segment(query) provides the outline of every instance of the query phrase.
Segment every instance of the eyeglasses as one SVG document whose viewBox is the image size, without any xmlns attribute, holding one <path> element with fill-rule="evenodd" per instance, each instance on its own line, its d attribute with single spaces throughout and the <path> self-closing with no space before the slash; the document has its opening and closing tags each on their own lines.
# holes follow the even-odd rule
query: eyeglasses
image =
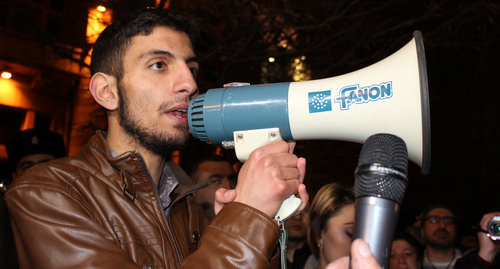
<svg viewBox="0 0 500 269">
<path fill-rule="evenodd" d="M 426 222 L 427 220 L 429 221 L 433 224 L 436 224 L 441 222 L 442 219 L 446 225 L 451 225 L 455 224 L 454 218 L 449 216 L 444 217 L 438 216 L 430 216 L 426 218 Z"/>
</svg>

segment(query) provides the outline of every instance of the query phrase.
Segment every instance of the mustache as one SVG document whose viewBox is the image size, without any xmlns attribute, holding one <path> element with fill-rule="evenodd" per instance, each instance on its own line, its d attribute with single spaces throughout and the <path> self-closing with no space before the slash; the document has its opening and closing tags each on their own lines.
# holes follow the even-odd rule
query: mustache
<svg viewBox="0 0 500 269">
<path fill-rule="evenodd" d="M 441 228 L 437 230 L 436 230 L 434 234 L 436 234 L 440 232 L 441 232 L 445 233 L 449 235 L 450 233 L 445 229 Z"/>
<path fill-rule="evenodd" d="M 176 104 L 181 103 L 188 103 L 190 102 L 190 98 L 189 97 L 183 98 L 185 97 L 181 97 L 174 100 L 162 103 L 158 108 L 157 111 L 163 111 L 168 110 L 168 109 Z"/>
</svg>

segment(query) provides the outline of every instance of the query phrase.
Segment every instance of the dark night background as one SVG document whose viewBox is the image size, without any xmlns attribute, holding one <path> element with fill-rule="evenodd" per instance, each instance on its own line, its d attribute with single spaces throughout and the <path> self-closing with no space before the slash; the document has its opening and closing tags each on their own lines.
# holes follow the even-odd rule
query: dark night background
<svg viewBox="0 0 500 269">
<path fill-rule="evenodd" d="M 234 2 L 214 1 L 220 5 L 191 6 L 171 1 L 172 8 L 185 9 L 201 22 L 204 38 L 200 53 L 203 70 L 200 88 L 220 87 L 224 83 L 235 81 L 246 81 L 253 84 L 292 81 L 283 68 L 296 56 L 306 55 L 305 63 L 312 71 L 312 79 L 331 77 L 354 71 L 384 59 L 410 41 L 414 30 L 420 30 L 423 34 L 427 61 L 431 117 L 432 164 L 429 175 L 423 175 L 415 164 L 410 164 L 409 182 L 402 208 L 400 226 L 409 225 L 427 204 L 434 202 L 444 202 L 455 208 L 464 223 L 477 223 L 485 212 L 500 210 L 500 199 L 498 193 L 500 186 L 496 171 L 499 154 L 499 139 L 498 78 L 500 74 L 500 38 L 499 17 L 500 5 L 499 1 L 268 1 L 242 1 Z M 325 183 L 336 181 L 354 183 L 353 175 L 361 148 L 359 144 L 337 141 L 299 141 L 296 152 L 308 160 L 306 183 L 312 195 Z M 260 68 L 268 56 L 274 56 L 282 66 L 265 76 L 261 76 Z M 282 49 L 274 45 L 284 38 L 293 48 Z"/>
<path fill-rule="evenodd" d="M 496 0 L 387 0 L 383 1 L 353 0 L 321 0 L 231 1 L 227 0 L 115 1 L 94 1 L 104 4 L 119 14 L 150 4 L 176 10 L 194 18 L 201 27 L 201 41 L 197 49 L 202 68 L 198 83 L 201 91 L 220 87 L 226 82 L 243 81 L 255 84 L 292 81 L 289 71 L 294 59 L 305 55 L 303 63 L 310 71 L 310 80 L 336 76 L 360 69 L 383 59 L 396 51 L 410 41 L 415 30 L 420 30 L 424 38 L 428 72 L 431 119 L 432 164 L 429 175 L 422 175 L 415 164 L 410 165 L 409 182 L 402 208 L 400 226 L 409 224 L 423 207 L 432 202 L 445 202 L 455 208 L 465 223 L 477 223 L 484 212 L 500 210 L 499 185 L 497 173 L 500 138 L 498 98 L 500 70 L 500 2 Z M 354 173 L 361 148 L 360 144 L 338 141 L 299 141 L 296 151 L 298 155 L 306 157 L 308 161 L 306 182 L 309 191 L 313 196 L 322 185 L 336 180 L 354 184 Z M 202 149 L 199 142 L 194 142 L 182 152 L 183 162 L 189 163 L 192 156 L 197 156 L 206 150 Z M 41 34 L 41 39 L 54 45 L 56 41 Z M 272 55 L 277 61 L 271 64 L 266 61 Z M 60 57 L 69 57 L 62 52 Z M 233 152 L 225 151 L 229 156 Z"/>
</svg>

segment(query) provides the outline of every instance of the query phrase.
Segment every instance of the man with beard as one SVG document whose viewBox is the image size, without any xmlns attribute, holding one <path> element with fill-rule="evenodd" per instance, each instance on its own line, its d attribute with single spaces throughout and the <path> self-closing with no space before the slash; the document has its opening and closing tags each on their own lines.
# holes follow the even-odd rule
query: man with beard
<svg viewBox="0 0 500 269">
<path fill-rule="evenodd" d="M 188 19 L 166 10 L 144 9 L 122 18 L 105 29 L 96 42 L 92 53 L 90 91 L 97 103 L 107 111 L 108 132 L 98 131 L 77 156 L 60 159 L 42 164 L 27 171 L 10 186 L 5 198 L 11 218 L 21 268 L 259 268 L 278 267 L 279 258 L 277 246 L 280 229 L 273 219 L 284 200 L 294 193 L 298 193 L 305 205 L 309 198 L 302 182 L 305 174 L 305 160 L 292 154 L 294 144 L 281 141 L 269 144 L 254 151 L 240 170 L 237 187 L 233 190 L 219 189 L 215 196 L 215 217 L 201 239 L 197 208 L 192 193 L 199 188 L 174 162 L 165 159 L 173 151 L 184 145 L 189 137 L 186 113 L 190 99 L 198 93 L 195 80 L 199 66 L 193 47 L 197 31 Z"/>
<path fill-rule="evenodd" d="M 429 206 L 423 211 L 422 220 L 421 235 L 424 241 L 425 245 L 423 265 L 424 269 L 441 268 L 439 269 L 449 268 L 453 268 L 456 261 L 463 256 L 460 250 L 455 248 L 454 245 L 457 238 L 457 234 L 456 217 L 451 208 L 444 204 L 434 204 Z"/>
</svg>

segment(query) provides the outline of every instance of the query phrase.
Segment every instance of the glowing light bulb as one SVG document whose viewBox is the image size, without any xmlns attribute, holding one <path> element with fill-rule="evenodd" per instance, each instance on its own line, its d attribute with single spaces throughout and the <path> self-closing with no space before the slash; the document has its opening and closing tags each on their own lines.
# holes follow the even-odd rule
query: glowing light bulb
<svg viewBox="0 0 500 269">
<path fill-rule="evenodd" d="M 12 76 L 13 75 L 9 72 L 5 71 L 1 73 L 1 77 L 5 79 L 10 79 Z"/>
</svg>

